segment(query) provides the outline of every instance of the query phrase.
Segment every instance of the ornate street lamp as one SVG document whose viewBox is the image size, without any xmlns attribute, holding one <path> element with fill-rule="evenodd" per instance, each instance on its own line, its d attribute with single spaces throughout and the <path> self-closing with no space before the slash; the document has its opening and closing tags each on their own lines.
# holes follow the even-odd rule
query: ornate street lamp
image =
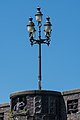
<svg viewBox="0 0 80 120">
<path fill-rule="evenodd" d="M 38 44 L 39 48 L 38 53 L 38 63 L 39 67 L 38 74 L 38 81 L 39 89 L 40 91 L 42 87 L 41 84 L 41 44 L 47 44 L 49 47 L 50 42 L 51 32 L 52 31 L 51 27 L 52 25 L 50 21 L 50 17 L 47 17 L 46 20 L 46 24 L 45 22 L 44 27 L 45 39 L 42 39 L 41 36 L 41 29 L 42 23 L 41 25 L 42 21 L 42 17 L 43 15 L 40 10 L 40 7 L 37 7 L 37 13 L 35 14 L 36 18 L 36 20 L 38 23 L 38 38 L 36 39 L 34 39 L 36 30 L 35 30 L 34 26 L 35 26 L 32 20 L 34 19 L 31 17 L 29 18 L 29 22 L 27 26 L 27 29 L 29 33 L 29 37 L 31 44 L 31 45 Z"/>
</svg>

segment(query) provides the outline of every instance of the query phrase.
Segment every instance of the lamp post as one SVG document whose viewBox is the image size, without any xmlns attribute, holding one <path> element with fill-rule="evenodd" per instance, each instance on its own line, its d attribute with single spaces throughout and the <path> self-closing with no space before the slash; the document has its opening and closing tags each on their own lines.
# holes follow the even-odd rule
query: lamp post
<svg viewBox="0 0 80 120">
<path fill-rule="evenodd" d="M 29 37 L 31 44 L 31 45 L 38 44 L 38 85 L 40 91 L 42 87 L 41 84 L 41 44 L 47 44 L 49 47 L 50 42 L 51 32 L 52 31 L 51 26 L 52 26 L 50 20 L 50 19 L 48 16 L 46 19 L 46 24 L 45 22 L 44 27 L 45 39 L 42 39 L 41 37 L 41 33 L 42 19 L 43 14 L 41 13 L 40 8 L 41 7 L 37 7 L 37 13 L 35 14 L 37 23 L 38 23 L 38 37 L 39 38 L 35 39 L 35 35 L 36 31 L 34 26 L 35 26 L 32 20 L 34 19 L 31 17 L 29 18 L 29 22 L 27 26 L 27 29 L 29 33 Z"/>
</svg>

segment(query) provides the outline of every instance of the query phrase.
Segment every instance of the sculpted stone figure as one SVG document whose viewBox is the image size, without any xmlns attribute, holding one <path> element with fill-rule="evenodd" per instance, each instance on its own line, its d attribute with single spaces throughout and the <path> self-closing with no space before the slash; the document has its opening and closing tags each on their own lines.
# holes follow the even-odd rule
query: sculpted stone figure
<svg viewBox="0 0 80 120">
<path fill-rule="evenodd" d="M 15 106 L 14 107 L 14 111 L 18 112 L 24 108 L 25 104 L 23 101 L 20 101 L 20 98 L 17 98 L 17 102 Z"/>
</svg>

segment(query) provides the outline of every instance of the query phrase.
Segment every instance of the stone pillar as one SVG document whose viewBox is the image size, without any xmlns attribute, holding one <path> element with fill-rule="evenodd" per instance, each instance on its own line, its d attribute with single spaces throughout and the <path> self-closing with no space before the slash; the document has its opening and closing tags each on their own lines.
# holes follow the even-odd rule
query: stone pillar
<svg viewBox="0 0 80 120">
<path fill-rule="evenodd" d="M 67 112 L 67 120 L 80 120 L 80 89 L 74 89 L 76 90 L 65 91 L 61 94 L 63 95 L 65 101 Z"/>
<path fill-rule="evenodd" d="M 10 95 L 11 103 L 11 112 L 12 120 L 67 120 L 66 110 L 65 103 L 63 97 L 60 92 L 53 91 L 39 90 L 34 90 L 30 91 L 25 91 L 14 93 Z"/>
</svg>

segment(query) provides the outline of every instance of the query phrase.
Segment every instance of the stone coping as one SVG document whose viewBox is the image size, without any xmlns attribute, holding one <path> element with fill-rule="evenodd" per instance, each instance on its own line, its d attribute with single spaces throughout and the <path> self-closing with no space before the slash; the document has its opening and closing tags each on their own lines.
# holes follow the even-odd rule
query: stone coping
<svg viewBox="0 0 80 120">
<path fill-rule="evenodd" d="M 10 103 L 3 103 L 5 104 L 0 104 L 0 114 L 6 113 L 6 112 L 10 110 Z"/>
<path fill-rule="evenodd" d="M 75 90 L 70 90 L 62 92 L 63 97 L 64 96 L 73 94 L 77 94 L 80 93 L 80 89 L 73 89 Z"/>
<path fill-rule="evenodd" d="M 4 104 L 0 104 L 0 108 L 10 107 L 10 103 L 2 103 Z"/>
<path fill-rule="evenodd" d="M 59 96 L 60 95 L 61 97 L 61 92 L 56 91 L 44 90 L 29 90 L 25 91 L 21 91 L 10 94 L 10 99 L 15 97 L 19 96 L 23 95 L 21 96 L 26 95 L 55 95 Z"/>
</svg>

